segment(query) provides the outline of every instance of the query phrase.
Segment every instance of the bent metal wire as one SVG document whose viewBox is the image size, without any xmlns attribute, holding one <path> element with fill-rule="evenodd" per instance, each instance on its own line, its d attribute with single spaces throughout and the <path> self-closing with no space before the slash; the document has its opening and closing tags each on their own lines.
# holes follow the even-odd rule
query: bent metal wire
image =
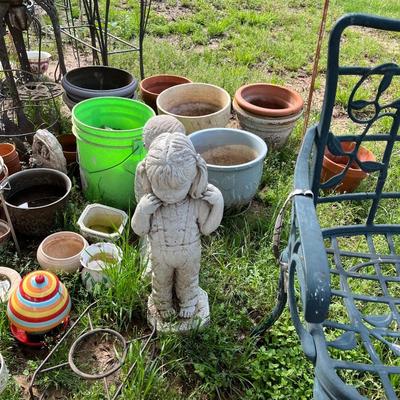
<svg viewBox="0 0 400 400">
<path fill-rule="evenodd" d="M 292 321 L 300 338 L 304 353 L 315 364 L 314 398 L 319 400 L 336 399 L 347 400 L 366 399 L 369 387 L 362 384 L 363 377 L 374 383 L 374 387 L 379 387 L 379 398 L 392 400 L 400 398 L 400 367 L 397 361 L 400 354 L 400 269 L 400 223 L 382 223 L 378 212 L 384 201 L 400 199 L 400 190 L 394 190 L 385 184 L 390 171 L 391 161 L 398 151 L 395 146 L 400 144 L 400 94 L 390 90 L 394 79 L 400 77 L 400 66 L 392 62 L 375 67 L 339 66 L 340 45 L 345 29 L 353 26 L 387 31 L 400 32 L 400 20 L 396 20 L 363 14 L 349 14 L 338 20 L 330 35 L 325 96 L 319 123 L 309 129 L 305 137 L 296 163 L 289 242 L 281 257 L 281 275 L 284 268 L 288 269 L 287 294 Z M 328 204 L 338 204 L 346 201 L 369 204 L 365 220 L 352 225 L 339 225 L 321 229 L 315 208 Z M 356 133 L 343 132 L 339 135 L 333 133 L 332 122 L 339 77 L 354 76 L 357 80 L 348 100 L 347 111 L 349 120 L 359 127 Z M 362 170 L 375 176 L 367 191 L 337 194 L 332 191 L 343 179 L 354 161 Z M 347 159 L 345 170 L 321 184 L 323 160 L 326 147 L 333 154 Z M 362 162 L 357 158 L 358 148 L 365 143 L 381 143 L 382 155 L 376 162 Z M 256 334 L 263 334 L 279 317 L 286 299 L 285 284 L 280 283 L 280 301 L 273 314 L 254 330 Z M 376 93 L 360 89 L 370 77 L 378 82 Z M 355 142 L 352 151 L 343 151 L 342 142 Z M 390 122 L 381 125 L 378 134 L 373 130 L 383 119 Z M 356 380 L 360 381 L 357 387 L 353 386 Z M 310 190 L 312 196 L 303 195 Z M 300 293 L 296 288 L 297 279 Z M 369 98 L 363 99 L 366 92 Z"/>
<path fill-rule="evenodd" d="M 109 24 L 109 17 L 111 0 L 106 0 L 104 8 L 104 19 L 100 14 L 99 0 L 80 0 L 81 15 L 78 24 L 75 23 L 76 17 L 74 15 L 71 0 L 63 0 L 63 6 L 65 17 L 65 24 L 60 27 L 62 33 L 71 39 L 74 55 L 80 65 L 79 46 L 84 46 L 92 50 L 93 64 L 101 64 L 107 66 L 109 63 L 109 55 L 133 52 L 139 52 L 139 61 L 141 78 L 144 79 L 143 44 L 148 22 L 152 0 L 140 0 L 140 17 L 137 44 L 133 44 L 110 33 Z M 89 30 L 90 43 L 82 38 L 81 31 Z M 110 41 L 119 46 L 119 48 L 111 49 Z"/>
<path fill-rule="evenodd" d="M 141 355 L 144 352 L 155 335 L 155 327 L 150 334 L 127 341 L 120 333 L 108 328 L 94 328 L 92 322 L 89 311 L 99 302 L 95 301 L 87 307 L 53 348 L 34 372 L 30 382 L 29 389 L 30 399 L 34 400 L 38 398 L 34 394 L 34 386 L 39 374 L 50 372 L 61 368 L 68 367 L 78 376 L 87 380 L 103 380 L 105 393 L 108 400 L 115 400 L 119 397 L 129 378 L 136 366 L 137 360 L 132 363 L 124 378 L 111 397 L 107 380 L 108 377 L 118 371 L 124 364 L 130 343 L 136 340 L 146 340 L 142 346 L 140 351 Z M 112 336 L 119 342 L 122 347 L 122 353 L 117 363 L 111 368 L 99 374 L 89 374 L 79 369 L 75 362 L 75 355 L 81 344 L 90 337 L 98 334 L 102 334 Z M 88 317 L 89 329 L 80 334 L 78 338 L 71 345 L 68 355 L 68 360 L 59 364 L 45 368 L 46 364 L 49 362 L 59 347 L 63 344 L 76 328 L 79 323 L 86 315 Z M 46 394 L 45 390 L 39 399 L 43 399 Z"/>
</svg>

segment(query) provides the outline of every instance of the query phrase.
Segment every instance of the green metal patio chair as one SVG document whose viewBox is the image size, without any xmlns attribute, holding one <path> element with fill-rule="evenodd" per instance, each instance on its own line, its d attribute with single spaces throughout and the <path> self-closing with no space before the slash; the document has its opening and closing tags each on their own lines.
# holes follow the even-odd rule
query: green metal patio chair
<svg viewBox="0 0 400 400">
<path fill-rule="evenodd" d="M 400 78 L 400 67 L 392 62 L 372 68 L 339 65 L 340 45 L 344 39 L 342 35 L 345 29 L 352 26 L 369 28 L 367 34 L 372 34 L 372 29 L 400 32 L 400 21 L 362 14 L 350 14 L 341 18 L 332 30 L 329 43 L 325 97 L 319 123 L 308 130 L 298 157 L 295 172 L 291 222 L 288 245 L 281 255 L 281 273 L 279 302 L 271 317 L 254 331 L 259 334 L 276 321 L 284 307 L 287 295 L 292 320 L 299 336 L 305 354 L 315 365 L 314 398 L 319 400 L 334 399 L 400 399 L 400 221 L 390 224 L 382 216 L 382 207 L 392 207 L 400 197 L 400 171 L 390 171 L 394 156 L 400 158 L 400 93 L 395 92 L 394 99 L 387 100 L 393 92 L 390 88 L 394 80 Z M 347 116 L 358 129 L 359 133 L 333 132 L 332 123 L 339 78 L 345 76 L 357 76 L 357 82 L 352 91 L 347 104 Z M 325 211 L 351 203 L 361 204 L 366 213 L 363 221 L 359 215 L 353 217 L 352 225 L 321 228 L 317 211 L 323 206 Z M 333 191 L 341 186 L 345 175 L 355 165 L 371 175 L 361 191 L 350 193 Z M 325 150 L 345 160 L 346 169 L 321 184 Z M 360 161 L 358 154 L 361 145 L 377 147 L 380 143 L 382 155 L 374 161 Z M 389 173 L 399 174 L 396 191 L 384 184 Z M 371 93 L 363 86 L 370 80 L 378 81 L 376 92 Z M 346 152 L 341 146 L 346 142 L 354 143 Z M 386 128 L 384 132 L 375 132 L 377 124 Z M 389 219 L 391 212 L 385 209 Z"/>
</svg>

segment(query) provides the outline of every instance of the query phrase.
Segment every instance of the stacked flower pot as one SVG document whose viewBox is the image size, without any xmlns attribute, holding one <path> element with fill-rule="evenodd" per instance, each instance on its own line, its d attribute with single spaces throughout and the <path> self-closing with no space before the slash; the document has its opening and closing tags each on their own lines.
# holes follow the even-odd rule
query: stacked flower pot
<svg viewBox="0 0 400 400">
<path fill-rule="evenodd" d="M 295 91 L 287 87 L 264 83 L 257 83 L 242 86 L 236 91 L 234 99 L 233 106 L 240 124 L 242 128 L 255 134 L 265 140 L 270 148 L 278 149 L 283 147 L 286 143 L 297 121 L 302 115 L 304 103 L 300 95 Z"/>
</svg>

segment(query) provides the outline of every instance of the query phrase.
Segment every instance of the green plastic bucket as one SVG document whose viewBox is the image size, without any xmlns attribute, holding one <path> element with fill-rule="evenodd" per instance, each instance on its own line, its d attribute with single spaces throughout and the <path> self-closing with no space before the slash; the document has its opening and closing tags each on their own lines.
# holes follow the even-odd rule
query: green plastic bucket
<svg viewBox="0 0 400 400">
<path fill-rule="evenodd" d="M 115 97 L 102 97 L 89 99 L 79 103 L 72 109 L 73 133 L 77 139 L 77 144 L 80 172 L 84 194 L 89 201 L 98 202 L 125 210 L 131 209 L 135 205 L 134 190 L 134 181 L 137 164 L 144 158 L 146 152 L 143 145 L 142 134 L 144 124 L 155 114 L 153 110 L 145 104 L 135 100 Z"/>
</svg>

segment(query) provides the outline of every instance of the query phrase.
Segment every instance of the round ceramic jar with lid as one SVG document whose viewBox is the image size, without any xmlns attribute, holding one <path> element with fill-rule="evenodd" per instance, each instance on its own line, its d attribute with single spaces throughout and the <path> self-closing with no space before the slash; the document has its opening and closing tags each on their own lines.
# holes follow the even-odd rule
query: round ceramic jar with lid
<svg viewBox="0 0 400 400">
<path fill-rule="evenodd" d="M 7 315 L 10 321 L 11 330 L 14 336 L 19 340 L 19 334 L 22 332 L 29 335 L 42 335 L 65 323 L 68 319 L 71 306 L 71 300 L 67 290 L 54 273 L 47 271 L 35 271 L 28 274 L 24 277 L 16 290 L 11 295 L 8 302 Z"/>
</svg>

